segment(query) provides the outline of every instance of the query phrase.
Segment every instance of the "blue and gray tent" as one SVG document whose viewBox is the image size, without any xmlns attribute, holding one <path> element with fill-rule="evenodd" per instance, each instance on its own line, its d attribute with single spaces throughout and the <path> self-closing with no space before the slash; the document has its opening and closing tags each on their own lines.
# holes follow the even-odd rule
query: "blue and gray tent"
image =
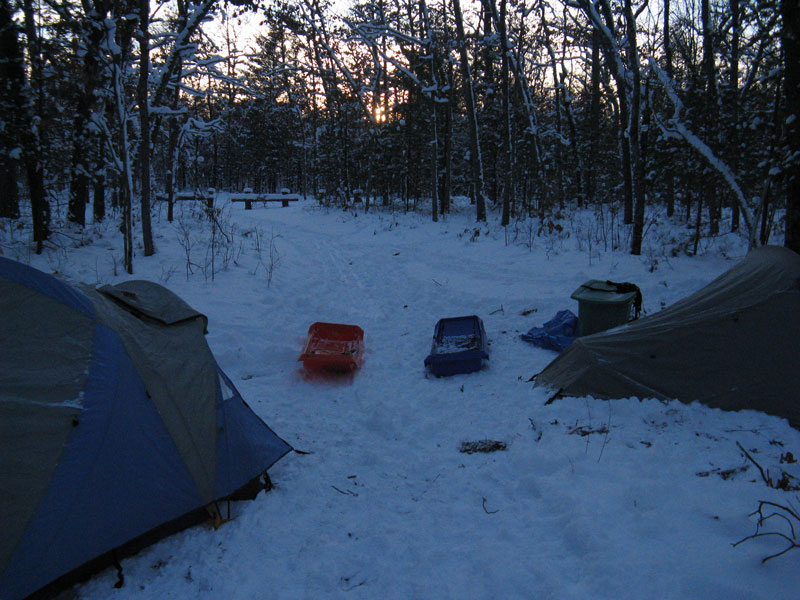
<svg viewBox="0 0 800 600">
<path fill-rule="evenodd" d="M 29 266 L 0 257 L 0 548 L 0 599 L 13 600 L 25 597 L 83 565 L 229 497 L 258 478 L 291 449 L 250 409 L 218 365 L 205 339 L 207 318 L 164 287 L 148 281 L 131 281 L 111 286 L 77 289 Z"/>
</svg>

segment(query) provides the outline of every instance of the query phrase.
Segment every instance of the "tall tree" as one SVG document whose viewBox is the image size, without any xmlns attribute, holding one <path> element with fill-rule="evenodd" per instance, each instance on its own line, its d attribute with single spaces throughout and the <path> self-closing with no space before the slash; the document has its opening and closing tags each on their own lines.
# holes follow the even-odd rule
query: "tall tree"
<svg viewBox="0 0 800 600">
<path fill-rule="evenodd" d="M 626 224 L 633 224 L 631 254 L 640 254 L 644 215 L 644 168 L 641 151 L 641 120 L 642 116 L 641 87 L 641 72 L 637 38 L 637 23 L 631 0 L 626 0 L 623 9 L 623 34 L 619 33 L 608 0 L 581 0 L 581 7 L 589 20 L 601 33 L 600 39 L 606 60 L 616 85 L 619 108 L 619 132 L 625 197 L 624 202 L 624 220 Z M 636 215 L 634 215 L 634 199 L 636 203 Z"/>
<path fill-rule="evenodd" d="M 600 169 L 600 161 L 598 155 L 600 136 L 600 123 L 601 79 L 600 40 L 601 32 L 596 26 L 591 25 L 591 40 L 590 91 L 589 136 L 587 190 L 589 200 L 594 202 L 597 190 L 597 180 Z"/>
<path fill-rule="evenodd" d="M 607 64 L 616 85 L 617 100 L 619 108 L 618 121 L 619 142 L 624 189 L 624 223 L 633 224 L 634 183 L 633 178 L 636 167 L 632 162 L 632 144 L 638 144 L 639 140 L 631 134 L 631 124 L 641 115 L 631 113 L 629 100 L 630 88 L 629 78 L 631 74 L 629 66 L 625 62 L 614 18 L 608 0 L 581 0 L 580 5 L 589 20 L 601 33 L 599 38 Z M 638 61 L 638 52 L 635 56 Z"/>
<path fill-rule="evenodd" d="M 126 88 L 126 79 L 134 30 L 133 22 L 129 18 L 128 0 L 114 0 L 112 16 L 108 25 L 110 29 L 107 35 L 114 42 L 109 44 L 111 80 L 115 113 L 117 137 L 116 142 L 117 154 L 115 158 L 118 180 L 119 203 L 122 209 L 122 228 L 124 242 L 123 259 L 124 268 L 128 274 L 133 274 L 133 218 L 132 205 L 134 193 L 133 170 L 130 139 L 131 119 Z"/>
<path fill-rule="evenodd" d="M 78 51 L 75 59 L 79 64 L 78 68 L 81 75 L 76 83 L 75 116 L 73 126 L 68 209 L 68 220 L 82 227 L 85 226 L 85 213 L 89 198 L 90 184 L 100 166 L 94 158 L 96 145 L 95 127 L 91 122 L 91 116 L 101 94 L 99 88 L 103 82 L 101 49 L 103 40 L 103 21 L 107 16 L 110 6 L 109 0 L 87 0 L 82 3 L 83 13 L 76 13 L 70 16 L 78 21 L 76 25 L 76 43 Z"/>
<path fill-rule="evenodd" d="M 17 176 L 22 149 L 20 143 L 25 110 L 23 95 L 25 76 L 22 52 L 19 43 L 17 26 L 13 18 L 13 11 L 9 0 L 0 0 L 0 121 L 3 125 L 0 129 L 0 186 L 4 192 L 0 196 L 0 217 L 15 218 L 20 216 L 18 181 Z"/>
<path fill-rule="evenodd" d="M 139 143 L 139 152 L 141 219 L 144 250 L 145 256 L 152 256 L 155 251 L 153 241 L 151 222 L 151 134 L 149 99 L 150 50 L 150 35 L 149 31 L 150 15 L 150 0 L 139 0 L 138 10 L 139 26 L 138 34 L 139 54 L 139 76 L 137 90 L 137 99 L 139 111 L 140 138 Z"/>
<path fill-rule="evenodd" d="M 434 222 L 438 221 L 440 208 L 438 196 L 439 188 L 439 141 L 438 112 L 439 92 L 440 88 L 437 75 L 437 49 L 427 5 L 425 0 L 419 0 L 419 4 L 425 36 L 425 46 L 426 54 L 429 58 L 430 74 L 432 89 L 430 94 L 431 108 L 431 140 L 430 144 L 431 152 L 431 194 L 432 218 Z"/>
<path fill-rule="evenodd" d="M 499 29 L 502 54 L 501 67 L 501 81 L 503 133 L 503 199 L 501 225 L 505 226 L 510 225 L 512 193 L 512 174 L 513 170 L 512 159 L 511 116 L 509 70 L 509 57 L 510 49 L 508 41 L 507 24 L 507 0 L 501 0 L 499 17 L 500 25 Z"/>
<path fill-rule="evenodd" d="M 727 147 L 732 150 L 732 165 L 734 170 L 738 170 L 739 137 L 738 132 L 740 125 L 739 86 L 740 44 L 741 36 L 741 23 L 740 0 L 730 0 L 731 18 L 731 30 L 729 74 L 727 93 L 727 103 L 729 115 L 729 124 L 727 134 Z M 740 223 L 740 210 L 737 203 L 733 201 L 731 224 L 731 231 L 738 231 Z"/>
<path fill-rule="evenodd" d="M 27 175 L 28 188 L 31 204 L 33 227 L 33 238 L 36 243 L 36 253 L 42 253 L 44 242 L 50 237 L 50 206 L 46 198 L 44 182 L 44 152 L 46 143 L 43 138 L 43 125 L 45 98 L 44 71 L 41 43 L 36 21 L 36 9 L 32 0 L 23 0 L 24 27 L 27 40 L 27 48 L 30 65 L 30 72 L 26 87 L 26 93 L 29 104 L 23 137 L 25 167 Z"/>
<path fill-rule="evenodd" d="M 540 1 L 540 19 L 542 30 L 542 40 L 548 55 L 554 94 L 555 124 L 555 132 L 556 140 L 554 153 L 557 185 L 557 194 L 559 206 L 563 208 L 566 196 L 564 177 L 563 144 L 564 146 L 563 122 L 562 113 L 564 104 L 563 100 L 564 90 L 559 73 L 559 67 L 552 43 L 552 38 L 549 26 L 546 3 Z"/>
<path fill-rule="evenodd" d="M 712 150 L 716 149 L 717 130 L 719 117 L 717 98 L 716 72 L 714 56 L 714 35 L 711 19 L 710 0 L 701 0 L 701 12 L 703 47 L 702 69 L 704 82 L 704 124 L 703 129 L 704 135 Z M 719 233 L 719 200 L 713 175 L 708 169 L 702 185 L 703 199 L 709 214 L 709 232 L 713 235 Z"/>
<path fill-rule="evenodd" d="M 642 148 L 642 133 L 640 123 L 642 112 L 642 95 L 641 72 L 637 36 L 636 16 L 633 11 L 631 0 L 625 0 L 625 15 L 627 38 L 627 56 L 631 74 L 631 118 L 629 130 L 629 141 L 631 148 L 632 176 L 633 195 L 635 203 L 631 247 L 631 254 L 636 255 L 641 254 L 645 207 L 645 173 L 644 158 Z"/>
<path fill-rule="evenodd" d="M 673 51 L 671 33 L 671 4 L 670 0 L 664 0 L 663 29 L 663 37 L 665 68 L 667 76 L 671 81 L 674 77 L 673 68 Z M 665 192 L 667 216 L 673 216 L 675 205 L 675 177 L 672 166 L 672 160 L 664 166 L 665 172 L 666 188 Z"/>
<path fill-rule="evenodd" d="M 784 59 L 787 122 L 786 137 L 788 143 L 787 188 L 787 202 L 785 246 L 800 254 L 800 0 L 781 0 L 782 26 L 782 39 Z"/>
<path fill-rule="evenodd" d="M 470 161 L 472 173 L 472 194 L 476 205 L 478 222 L 487 220 L 486 209 L 486 198 L 484 186 L 483 169 L 473 83 L 466 37 L 461 9 L 460 0 L 453 0 L 454 15 L 456 23 L 457 41 L 461 58 L 460 62 L 470 135 Z"/>
</svg>

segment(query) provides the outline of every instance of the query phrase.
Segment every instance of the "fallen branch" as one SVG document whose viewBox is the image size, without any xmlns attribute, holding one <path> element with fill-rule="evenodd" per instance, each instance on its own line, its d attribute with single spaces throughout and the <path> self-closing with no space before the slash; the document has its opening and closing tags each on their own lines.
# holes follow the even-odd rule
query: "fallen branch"
<svg viewBox="0 0 800 600">
<path fill-rule="evenodd" d="M 707 477 L 714 473 L 718 474 L 723 480 L 727 480 L 731 478 L 735 475 L 739 473 L 745 472 L 749 467 L 749 465 L 745 465 L 739 468 L 725 469 L 717 468 L 707 471 L 701 471 L 696 473 L 696 476 L 701 477 Z"/>
<path fill-rule="evenodd" d="M 487 440 L 480 440 L 472 442 L 462 442 L 459 452 L 471 454 L 478 452 L 483 453 L 488 453 L 498 451 L 503 451 L 507 449 L 506 443 L 502 441 L 491 440 L 485 439 Z"/>
<path fill-rule="evenodd" d="M 773 537 L 777 537 L 789 543 L 784 549 L 768 556 L 762 559 L 762 564 L 774 558 L 780 557 L 795 548 L 800 548 L 797 537 L 794 523 L 800 524 L 800 517 L 795 510 L 787 506 L 768 501 L 760 501 L 758 509 L 749 516 L 758 515 L 758 520 L 756 524 L 756 532 L 733 544 L 734 548 L 745 541 L 758 538 Z M 778 531 L 761 531 L 767 521 L 774 517 L 783 520 L 788 526 L 789 530 L 789 534 Z M 775 510 L 766 516 L 765 509 Z"/>
<path fill-rule="evenodd" d="M 537 429 L 537 427 L 533 419 L 529 417 L 529 421 L 531 425 L 532 430 L 537 433 L 537 436 L 534 441 L 538 442 L 542 439 L 543 431 Z"/>
<path fill-rule="evenodd" d="M 586 426 L 580 425 L 568 430 L 567 434 L 573 435 L 577 434 L 581 437 L 585 437 L 589 435 L 596 434 L 608 434 L 609 430 L 607 426 L 603 425 L 596 429 L 594 429 L 590 426 Z"/>
<path fill-rule="evenodd" d="M 331 487 L 338 492 L 343 495 L 351 495 L 357 498 L 358 494 L 349 490 L 345 491 L 342 490 L 337 487 L 332 485 Z"/>
<path fill-rule="evenodd" d="M 774 487 L 771 480 L 768 475 L 769 475 L 768 470 L 765 475 L 764 469 L 760 466 L 758 462 L 749 454 L 741 444 L 737 440 L 736 444 L 746 457 L 748 459 L 757 467 L 764 481 L 768 487 Z"/>
</svg>

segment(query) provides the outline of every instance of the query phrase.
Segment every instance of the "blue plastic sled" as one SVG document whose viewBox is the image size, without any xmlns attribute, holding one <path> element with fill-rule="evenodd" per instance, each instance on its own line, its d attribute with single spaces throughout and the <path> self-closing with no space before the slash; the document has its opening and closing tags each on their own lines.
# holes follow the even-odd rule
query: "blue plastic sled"
<svg viewBox="0 0 800 600">
<path fill-rule="evenodd" d="M 439 320 L 435 328 L 431 352 L 424 360 L 425 366 L 429 368 L 432 373 L 438 376 L 447 376 L 457 374 L 468 373 L 480 370 L 483 365 L 483 361 L 489 359 L 485 330 L 481 319 L 476 316 L 463 316 L 465 317 L 446 318 Z"/>
</svg>

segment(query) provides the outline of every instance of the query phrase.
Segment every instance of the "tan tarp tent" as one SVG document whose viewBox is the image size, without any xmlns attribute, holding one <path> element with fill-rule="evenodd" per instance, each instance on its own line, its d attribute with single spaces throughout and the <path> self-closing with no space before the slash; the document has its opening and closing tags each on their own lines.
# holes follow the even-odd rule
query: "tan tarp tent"
<svg viewBox="0 0 800 600">
<path fill-rule="evenodd" d="M 536 377 L 536 387 L 544 386 L 561 395 L 614 399 L 630 397 L 699 401 L 709 406 L 729 410 L 752 409 L 787 418 L 793 426 L 800 427 L 800 255 L 783 247 L 767 246 L 750 252 L 740 263 L 697 292 L 660 312 L 614 329 L 579 338 Z"/>
</svg>

